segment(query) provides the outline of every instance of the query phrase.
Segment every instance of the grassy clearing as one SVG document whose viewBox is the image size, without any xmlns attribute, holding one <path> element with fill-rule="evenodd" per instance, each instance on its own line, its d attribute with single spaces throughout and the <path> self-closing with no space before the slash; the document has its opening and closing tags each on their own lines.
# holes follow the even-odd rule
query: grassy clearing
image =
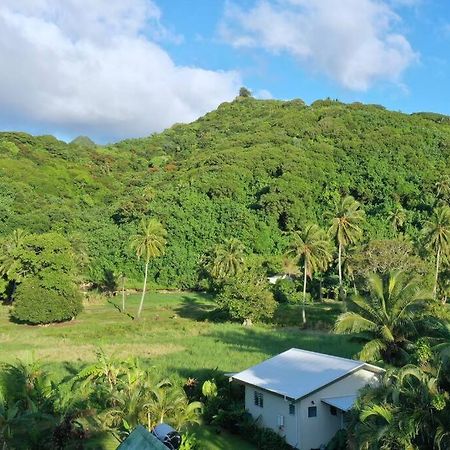
<svg viewBox="0 0 450 450">
<path fill-rule="evenodd" d="M 262 325 L 247 328 L 235 323 L 215 323 L 204 320 L 215 305 L 207 296 L 189 293 L 170 294 L 148 294 L 141 321 L 133 321 L 130 315 L 119 312 L 120 298 L 115 298 L 109 303 L 86 306 L 85 310 L 76 320 L 67 323 L 47 326 L 27 326 L 9 322 L 8 307 L 0 307 L 0 361 L 9 362 L 33 357 L 67 370 L 95 359 L 96 350 L 100 347 L 110 354 L 120 358 L 136 356 L 159 368 L 163 373 L 184 379 L 191 376 L 200 376 L 203 371 L 216 368 L 226 372 L 238 371 L 277 353 L 292 347 L 321 351 L 336 355 L 350 357 L 358 351 L 358 344 L 345 337 L 317 331 L 303 331 L 296 327 L 278 327 Z M 135 295 L 127 298 L 127 311 L 135 313 L 139 298 Z M 287 313 L 291 318 L 300 313 L 291 308 Z"/>
<path fill-rule="evenodd" d="M 121 299 L 115 298 L 111 303 L 88 305 L 85 310 L 76 320 L 67 323 L 40 327 L 15 324 L 9 321 L 7 306 L 0 308 L 0 361 L 11 362 L 17 359 L 35 358 L 67 370 L 93 360 L 98 347 L 119 358 L 136 356 L 157 367 L 165 374 L 182 378 L 200 376 L 205 370 L 214 369 L 229 372 L 238 371 L 288 348 L 297 347 L 349 357 L 357 352 L 358 345 L 347 338 L 317 331 L 303 331 L 296 327 L 278 327 L 262 325 L 246 328 L 234 323 L 214 323 L 204 319 L 209 311 L 214 308 L 214 303 L 206 296 L 190 293 L 150 294 L 147 298 L 141 321 L 133 321 L 130 315 L 121 313 L 118 308 Z M 136 311 L 139 298 L 135 295 L 127 298 L 127 309 L 131 314 Z M 298 312 L 291 309 L 287 314 L 299 317 Z"/>
</svg>

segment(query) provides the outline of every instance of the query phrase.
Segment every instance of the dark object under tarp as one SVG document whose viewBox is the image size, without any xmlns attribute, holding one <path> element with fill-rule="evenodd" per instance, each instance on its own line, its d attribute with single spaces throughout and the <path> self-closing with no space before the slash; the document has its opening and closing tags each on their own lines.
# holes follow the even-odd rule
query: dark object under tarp
<svg viewBox="0 0 450 450">
<path fill-rule="evenodd" d="M 143 426 L 139 425 L 133 431 L 119 446 L 116 450 L 168 450 L 168 448 Z"/>
</svg>

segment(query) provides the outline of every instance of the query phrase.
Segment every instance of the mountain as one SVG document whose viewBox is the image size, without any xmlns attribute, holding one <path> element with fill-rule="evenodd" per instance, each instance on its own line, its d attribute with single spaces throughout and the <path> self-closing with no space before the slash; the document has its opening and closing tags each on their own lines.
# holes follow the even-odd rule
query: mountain
<svg viewBox="0 0 450 450">
<path fill-rule="evenodd" d="M 87 147 L 92 148 L 96 146 L 95 142 L 90 139 L 89 137 L 85 136 L 79 136 L 77 137 L 71 141 L 71 144 L 77 145 L 83 147 Z"/>
<path fill-rule="evenodd" d="M 56 230 L 68 235 L 80 253 L 86 256 L 84 266 L 85 276 L 94 283 L 101 283 L 107 273 L 125 271 L 130 278 L 140 278 L 140 269 L 127 244 L 139 218 L 147 214 L 155 216 L 167 226 L 169 237 L 166 255 L 153 263 L 151 276 L 162 286 L 196 287 L 199 279 L 198 263 L 202 254 L 217 242 L 232 236 L 241 239 L 249 251 L 268 259 L 284 250 L 286 242 L 285 232 L 302 226 L 311 221 L 327 227 L 327 215 L 341 194 L 351 194 L 364 205 L 368 218 L 365 234 L 367 239 L 389 237 L 394 235 L 387 216 L 392 209 L 401 206 L 406 210 L 405 232 L 415 237 L 435 204 L 439 182 L 441 197 L 449 194 L 450 186 L 450 117 L 431 113 L 405 114 L 386 110 L 380 105 L 346 104 L 330 100 L 319 100 L 308 106 L 301 100 L 285 101 L 238 98 L 190 124 L 174 126 L 162 133 L 141 139 L 131 139 L 105 147 L 81 146 L 74 143 L 66 144 L 50 136 L 35 137 L 22 133 L 0 133 L 0 236 L 20 227 L 35 232 Z"/>
</svg>

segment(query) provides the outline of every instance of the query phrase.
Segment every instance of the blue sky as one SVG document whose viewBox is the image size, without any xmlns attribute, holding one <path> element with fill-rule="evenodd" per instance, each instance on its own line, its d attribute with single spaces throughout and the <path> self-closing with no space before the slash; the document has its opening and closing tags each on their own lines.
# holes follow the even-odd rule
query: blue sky
<svg viewBox="0 0 450 450">
<path fill-rule="evenodd" d="M 189 122 L 235 96 L 240 85 L 248 86 L 258 98 L 301 98 L 309 103 L 319 98 L 331 97 L 347 102 L 358 101 L 381 104 L 404 112 L 433 111 L 450 115 L 450 4 L 443 0 L 279 0 L 72 0 L 62 2 L 55 0 L 3 0 L 0 6 L 0 60 L 3 66 L 0 72 L 0 129 L 22 130 L 37 134 L 53 134 L 68 141 L 79 134 L 89 135 L 99 142 L 109 142 L 128 137 L 144 136 L 179 122 Z"/>
</svg>

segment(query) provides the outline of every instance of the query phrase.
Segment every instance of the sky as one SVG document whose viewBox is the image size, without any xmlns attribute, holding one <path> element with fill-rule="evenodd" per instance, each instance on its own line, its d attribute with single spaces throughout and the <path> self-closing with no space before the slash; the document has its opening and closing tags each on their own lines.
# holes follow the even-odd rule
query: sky
<svg viewBox="0 0 450 450">
<path fill-rule="evenodd" d="M 303 99 L 308 103 L 328 97 L 346 102 L 376 103 L 402 112 L 432 111 L 450 115 L 450 2 L 445 0 L 45 0 L 0 0 L 0 130 L 26 131 L 32 134 L 51 134 L 68 141 L 79 135 L 87 135 L 99 143 L 114 142 L 125 138 L 146 136 L 177 123 L 190 122 L 236 96 L 240 86 L 247 86 L 256 98 Z"/>
</svg>

